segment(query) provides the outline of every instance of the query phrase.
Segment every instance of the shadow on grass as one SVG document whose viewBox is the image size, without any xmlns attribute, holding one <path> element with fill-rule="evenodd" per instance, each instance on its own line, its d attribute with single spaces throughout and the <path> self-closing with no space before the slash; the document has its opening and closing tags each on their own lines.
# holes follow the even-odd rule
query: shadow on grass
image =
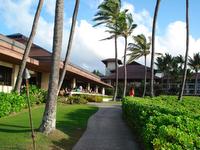
<svg viewBox="0 0 200 150">
<path fill-rule="evenodd" d="M 30 132 L 31 131 L 29 127 L 25 126 L 14 125 L 8 124 L 0 124 L 0 132 L 13 133 L 17 133 Z"/>
<path fill-rule="evenodd" d="M 67 150 L 71 150 L 76 143 L 82 135 L 85 130 L 87 126 L 87 122 L 90 116 L 97 111 L 97 108 L 93 107 L 88 108 L 90 109 L 79 109 L 73 112 L 64 114 L 64 116 L 68 119 L 64 120 L 58 120 L 56 125 L 58 130 L 62 131 L 63 132 L 69 136 L 69 139 L 62 138 L 62 139 L 55 141 L 51 141 L 59 148 L 61 148 Z"/>
</svg>

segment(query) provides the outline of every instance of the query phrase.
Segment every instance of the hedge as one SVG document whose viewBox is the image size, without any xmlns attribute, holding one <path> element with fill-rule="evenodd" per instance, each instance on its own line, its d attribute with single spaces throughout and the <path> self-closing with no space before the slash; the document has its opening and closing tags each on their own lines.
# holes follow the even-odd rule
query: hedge
<svg viewBox="0 0 200 150">
<path fill-rule="evenodd" d="M 0 92 L 0 118 L 4 116 L 10 115 L 9 114 L 14 112 L 18 112 L 22 109 L 27 107 L 27 101 L 26 97 L 25 90 L 22 90 L 22 92 L 20 96 L 18 93 L 11 92 L 13 93 L 6 93 Z M 35 86 L 30 86 L 30 100 L 32 105 L 37 104 L 44 103 L 46 99 L 47 92 L 38 88 Z"/>
<path fill-rule="evenodd" d="M 152 99 L 150 98 L 141 98 L 133 97 L 135 98 L 128 97 L 124 98 L 122 103 L 123 115 L 126 120 L 131 127 L 137 132 L 144 142 L 146 149 L 153 149 L 157 150 L 166 149 L 175 149 L 173 150 L 181 149 L 179 150 L 186 149 L 200 149 L 200 97 L 184 97 L 182 102 L 178 101 L 176 97 L 170 96 L 159 96 L 161 97 L 156 97 Z"/>
</svg>

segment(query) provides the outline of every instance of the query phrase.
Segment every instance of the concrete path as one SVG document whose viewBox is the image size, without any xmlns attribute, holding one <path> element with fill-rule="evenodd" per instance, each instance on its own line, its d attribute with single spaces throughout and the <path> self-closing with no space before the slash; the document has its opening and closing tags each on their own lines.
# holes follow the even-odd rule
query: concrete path
<svg viewBox="0 0 200 150">
<path fill-rule="evenodd" d="M 96 113 L 89 119 L 87 128 L 84 134 L 83 135 L 74 147 L 73 150 L 137 150 L 139 149 L 130 130 L 127 126 L 122 119 L 122 112 L 121 107 L 120 105 L 108 104 L 96 104 L 99 108 L 98 112 Z"/>
</svg>

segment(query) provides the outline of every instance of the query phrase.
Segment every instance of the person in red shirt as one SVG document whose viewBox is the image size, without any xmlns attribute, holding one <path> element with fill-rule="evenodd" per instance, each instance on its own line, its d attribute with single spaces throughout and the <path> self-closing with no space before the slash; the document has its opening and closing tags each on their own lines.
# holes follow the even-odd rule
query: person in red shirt
<svg viewBox="0 0 200 150">
<path fill-rule="evenodd" d="M 129 96 L 133 97 L 135 93 L 134 92 L 134 88 L 132 86 L 129 93 Z"/>
</svg>

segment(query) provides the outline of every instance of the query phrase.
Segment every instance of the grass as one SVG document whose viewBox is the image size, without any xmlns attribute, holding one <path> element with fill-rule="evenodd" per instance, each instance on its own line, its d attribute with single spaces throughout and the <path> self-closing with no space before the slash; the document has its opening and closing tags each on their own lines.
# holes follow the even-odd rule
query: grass
<svg viewBox="0 0 200 150">
<path fill-rule="evenodd" d="M 39 132 L 36 132 L 36 143 L 37 149 L 41 150 L 46 149 L 72 149 L 73 146 L 78 140 L 86 128 L 88 119 L 92 114 L 96 112 L 98 108 L 93 106 L 85 105 L 72 105 L 62 104 L 58 103 L 57 113 L 57 117 L 56 128 L 58 129 L 48 136 L 48 137 Z M 31 134 L 29 125 L 28 110 L 24 110 L 19 113 L 11 115 L 7 117 L 0 118 L 0 149 L 5 149 L 11 150 L 9 149 L 15 150 L 32 149 L 32 145 Z M 32 110 L 34 127 L 36 131 L 41 122 L 42 117 L 44 109 L 44 105 L 34 107 Z"/>
</svg>

